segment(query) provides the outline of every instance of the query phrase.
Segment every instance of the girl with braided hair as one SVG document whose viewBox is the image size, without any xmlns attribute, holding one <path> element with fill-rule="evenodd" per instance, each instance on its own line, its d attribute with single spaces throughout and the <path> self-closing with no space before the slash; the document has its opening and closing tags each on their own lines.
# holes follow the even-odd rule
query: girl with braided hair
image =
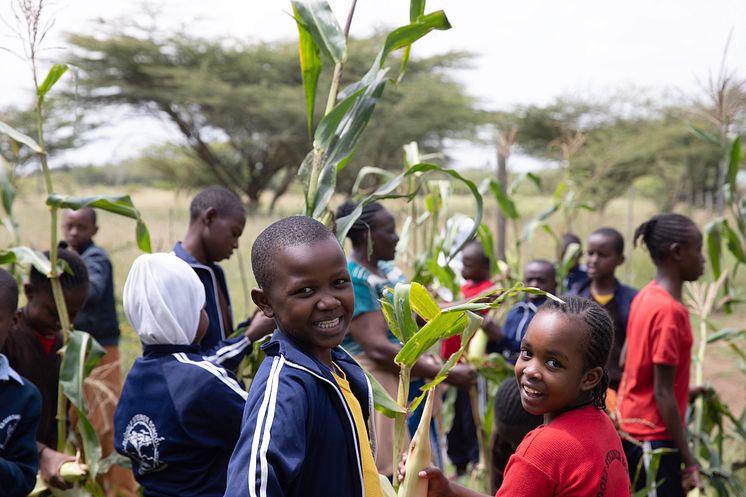
<svg viewBox="0 0 746 497">
<path fill-rule="evenodd" d="M 626 460 L 620 439 L 611 421 L 604 411 L 608 376 L 605 366 L 613 339 L 613 324 L 607 312 L 592 300 L 571 296 L 566 302 L 548 301 L 540 307 L 523 337 L 515 371 L 522 406 L 529 413 L 543 416 L 543 425 L 528 433 L 511 457 L 505 469 L 503 482 L 495 497 L 550 497 L 571 496 L 630 497 L 630 486 Z M 428 497 L 473 497 L 482 495 L 447 480 L 437 468 L 429 468 L 419 473 L 419 477 L 429 479 Z"/>
<path fill-rule="evenodd" d="M 642 239 L 656 267 L 656 277 L 637 294 L 631 305 L 627 329 L 627 355 L 620 387 L 620 426 L 624 434 L 624 447 L 628 458 L 630 474 L 633 478 L 641 459 L 644 463 L 636 486 L 644 487 L 650 457 L 644 457 L 653 449 L 666 448 L 674 450 L 662 456 L 655 480 L 661 482 L 656 491 L 658 497 L 683 497 L 691 489 L 702 486 L 699 475 L 699 466 L 687 443 L 684 426 L 689 394 L 691 351 L 693 340 L 688 310 L 682 303 L 682 286 L 685 281 L 695 281 L 703 273 L 702 234 L 692 220 L 682 214 L 658 214 L 636 228 L 634 240 Z"/>
</svg>

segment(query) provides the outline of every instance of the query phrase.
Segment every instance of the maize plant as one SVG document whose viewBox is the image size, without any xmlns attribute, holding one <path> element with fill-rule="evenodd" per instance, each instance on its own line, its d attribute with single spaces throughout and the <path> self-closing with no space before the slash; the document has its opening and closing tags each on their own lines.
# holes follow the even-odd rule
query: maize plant
<svg viewBox="0 0 746 497">
<path fill-rule="evenodd" d="M 36 56 L 47 33 L 41 22 L 43 12 L 43 2 L 18 5 L 22 21 L 26 23 L 22 30 L 29 36 L 23 40 L 31 67 L 36 98 L 35 108 L 37 135 L 35 140 L 0 121 L 0 131 L 16 142 L 30 148 L 39 158 L 47 195 L 46 202 L 50 212 L 50 255 L 49 259 L 42 253 L 26 247 L 13 247 L 0 252 L 0 264 L 30 263 L 40 272 L 49 278 L 64 340 L 58 392 L 57 423 L 58 452 L 74 454 L 83 452 L 84 464 L 67 465 L 64 469 L 66 480 L 78 482 L 73 490 L 65 491 L 63 495 L 104 495 L 95 479 L 99 472 L 101 449 L 98 438 L 87 416 L 87 408 L 83 395 L 83 383 L 86 377 L 97 364 L 105 350 L 86 332 L 74 331 L 69 318 L 59 277 L 67 269 L 58 259 L 58 211 L 65 208 L 76 209 L 88 206 L 136 219 L 136 244 L 144 251 L 150 252 L 150 236 L 138 210 L 134 206 L 129 196 L 95 196 L 81 197 L 58 194 L 53 186 L 44 139 L 44 112 L 45 98 L 55 85 L 70 70 L 66 64 L 53 64 L 43 81 L 39 82 Z M 77 420 L 68 434 L 68 401 Z M 6 213 L 10 213 L 7 203 L 8 192 L 4 191 L 3 199 Z M 55 489 L 48 489 L 57 494 L 63 494 Z"/>
<path fill-rule="evenodd" d="M 401 459 L 407 414 L 415 410 L 426 395 L 446 378 L 450 369 L 459 362 L 470 341 L 481 325 L 482 319 L 475 312 L 499 307 L 505 299 L 520 292 L 535 293 L 545 295 L 543 291 L 534 288 L 517 285 L 488 292 L 464 303 L 441 309 L 425 288 L 419 283 L 408 284 L 398 283 L 395 288 L 386 290 L 381 301 L 383 314 L 390 329 L 404 346 L 395 357 L 395 362 L 400 368 L 397 398 L 397 403 L 404 412 L 396 413 L 393 449 L 393 455 L 395 462 Z M 441 340 L 456 335 L 462 335 L 462 347 L 444 363 L 435 378 L 421 388 L 422 393 L 411 402 L 408 401 L 411 370 L 417 360 Z M 430 420 L 423 416 L 411 447 L 425 447 L 429 443 L 421 440 L 428 437 Z M 419 465 L 430 465 L 431 461 L 425 461 L 417 454 Z M 492 302 L 484 303 L 484 298 L 491 295 L 497 295 Z M 400 488 L 399 497 L 411 497 L 417 494 L 403 493 Z M 415 316 L 426 323 L 419 329 Z M 417 485 L 412 485 L 407 492 L 414 491 Z"/>
</svg>

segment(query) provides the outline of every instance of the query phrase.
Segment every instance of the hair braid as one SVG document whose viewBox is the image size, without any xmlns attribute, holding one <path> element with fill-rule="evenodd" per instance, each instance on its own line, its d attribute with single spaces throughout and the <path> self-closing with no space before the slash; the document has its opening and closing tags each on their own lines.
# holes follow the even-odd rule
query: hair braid
<svg viewBox="0 0 746 497">
<path fill-rule="evenodd" d="M 687 243 L 691 227 L 697 228 L 695 224 L 690 218 L 683 215 L 675 213 L 667 213 L 655 215 L 647 221 L 638 226 L 634 233 L 634 245 L 636 246 L 640 237 L 650 253 L 651 257 L 654 261 L 662 261 L 668 256 L 668 252 L 671 244 L 676 243 L 684 244 Z"/>
<path fill-rule="evenodd" d="M 352 242 L 353 246 L 358 246 L 366 241 L 365 235 L 374 227 L 373 217 L 376 213 L 384 209 L 383 205 L 377 202 L 373 202 L 364 206 L 362 210 L 361 214 L 348 231 L 347 236 Z M 335 215 L 336 220 L 351 214 L 358 205 L 358 203 L 351 200 L 347 200 L 337 208 Z"/>
<path fill-rule="evenodd" d="M 568 297 L 564 303 L 548 300 L 539 310 L 557 312 L 569 316 L 576 316 L 582 319 L 587 326 L 586 341 L 584 345 L 584 365 L 586 369 L 601 367 L 603 371 L 602 377 L 598 384 L 592 389 L 591 396 L 593 405 L 599 409 L 605 409 L 606 392 L 609 384 L 608 372 L 605 367 L 613 341 L 614 334 L 613 323 L 607 311 L 592 300 L 580 297 Z"/>
</svg>

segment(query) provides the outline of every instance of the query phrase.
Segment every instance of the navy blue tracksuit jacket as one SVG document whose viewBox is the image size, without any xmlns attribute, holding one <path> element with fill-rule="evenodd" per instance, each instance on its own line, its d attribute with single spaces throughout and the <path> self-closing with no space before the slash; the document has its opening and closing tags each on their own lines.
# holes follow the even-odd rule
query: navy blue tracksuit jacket
<svg viewBox="0 0 746 497">
<path fill-rule="evenodd" d="M 240 432 L 241 418 L 247 394 L 230 372 L 204 359 L 196 345 L 145 345 L 143 357 L 137 359 L 127 377 L 114 418 L 116 451 L 130 458 L 135 479 L 143 486 L 145 497 L 220 497 L 224 493 L 228 462 Z"/>
<path fill-rule="evenodd" d="M 252 383 L 244 412 L 240 437 L 230 461 L 225 497 L 364 497 L 359 442 L 351 412 L 330 370 L 316 359 L 306 354 L 283 331 L 275 330 L 271 341 L 264 345 L 263 349 L 267 355 Z M 361 368 L 341 347 L 332 349 L 332 360 L 344 371 L 353 393 L 358 400 L 367 423 L 372 419 L 373 400 L 370 385 Z"/>
</svg>

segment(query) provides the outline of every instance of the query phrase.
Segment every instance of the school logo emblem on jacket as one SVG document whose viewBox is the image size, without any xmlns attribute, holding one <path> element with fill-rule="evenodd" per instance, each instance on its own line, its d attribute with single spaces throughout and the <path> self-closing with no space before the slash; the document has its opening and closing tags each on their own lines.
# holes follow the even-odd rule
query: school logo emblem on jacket
<svg viewBox="0 0 746 497">
<path fill-rule="evenodd" d="M 131 457 L 139 462 L 138 474 L 145 474 L 159 471 L 164 469 L 168 466 L 159 460 L 159 445 L 165 438 L 158 436 L 156 426 L 148 416 L 141 414 L 136 414 L 129 422 L 124 432 L 122 446 L 123 450 Z"/>
<path fill-rule="evenodd" d="M 21 420 L 21 415 L 17 414 L 11 414 L 3 419 L 0 423 L 0 450 L 4 450 L 11 438 L 13 433 L 17 427 Z"/>
</svg>

